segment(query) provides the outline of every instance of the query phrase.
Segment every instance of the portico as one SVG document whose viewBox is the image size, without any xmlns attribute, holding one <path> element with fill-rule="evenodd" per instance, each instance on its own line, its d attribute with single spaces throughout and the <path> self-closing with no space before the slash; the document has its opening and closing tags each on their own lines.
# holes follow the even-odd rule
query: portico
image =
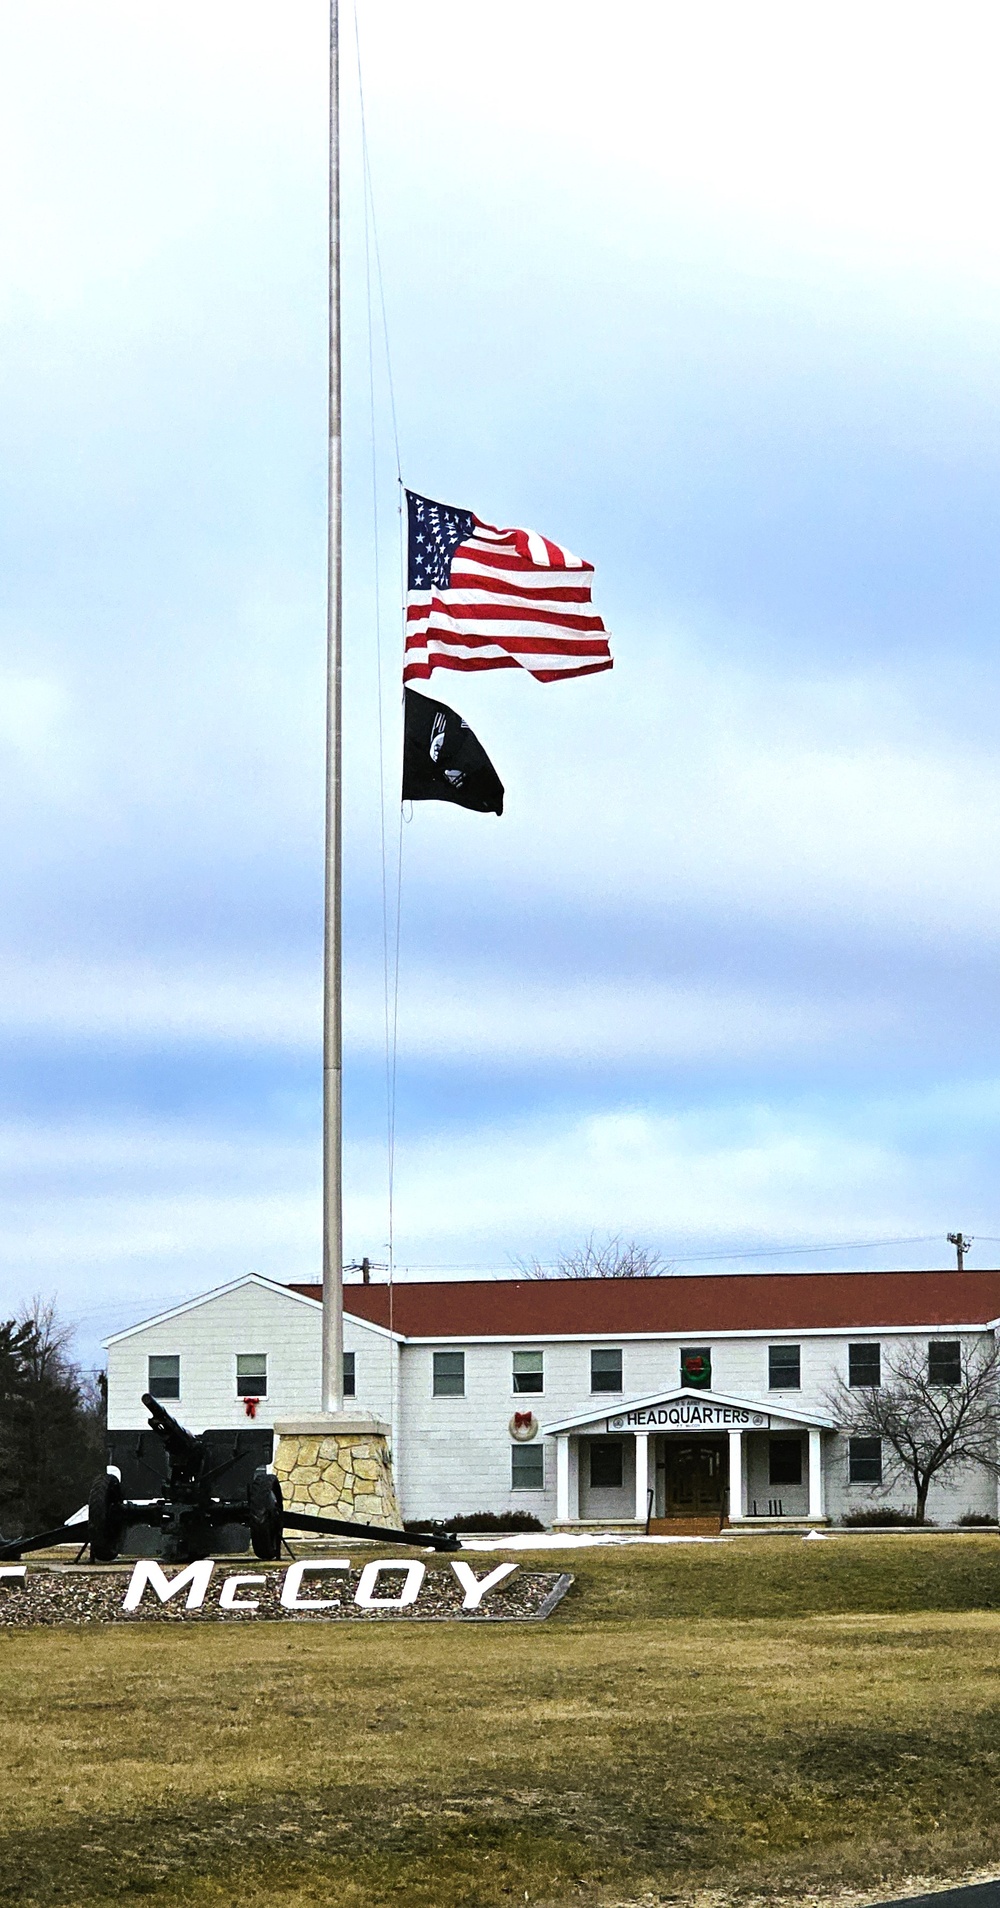
<svg viewBox="0 0 1000 1908">
<path fill-rule="evenodd" d="M 556 1454 L 556 1523 L 562 1525 L 610 1523 L 669 1529 L 672 1523 L 695 1520 L 734 1524 L 823 1522 L 826 1518 L 822 1438 L 837 1427 L 831 1418 L 784 1407 L 778 1413 L 756 1401 L 689 1387 L 678 1388 L 588 1411 L 542 1426 L 544 1436 L 554 1439 Z"/>
</svg>

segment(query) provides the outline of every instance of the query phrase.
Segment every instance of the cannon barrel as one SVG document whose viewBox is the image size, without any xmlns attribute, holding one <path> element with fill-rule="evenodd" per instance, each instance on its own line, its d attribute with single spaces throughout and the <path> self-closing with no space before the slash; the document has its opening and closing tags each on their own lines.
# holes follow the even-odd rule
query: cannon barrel
<svg viewBox="0 0 1000 1908">
<path fill-rule="evenodd" d="M 150 1427 L 161 1439 L 172 1456 L 192 1462 L 197 1459 L 202 1448 L 201 1440 L 180 1423 L 150 1394 L 142 1394 L 142 1402 L 150 1415 Z"/>
</svg>

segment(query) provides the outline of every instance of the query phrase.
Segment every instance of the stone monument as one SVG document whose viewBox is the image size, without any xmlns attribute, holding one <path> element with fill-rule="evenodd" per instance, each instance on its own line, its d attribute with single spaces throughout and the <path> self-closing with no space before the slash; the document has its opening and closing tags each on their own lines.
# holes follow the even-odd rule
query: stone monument
<svg viewBox="0 0 1000 1908">
<path fill-rule="evenodd" d="M 276 1421 L 275 1426 L 276 1443 L 273 1467 L 287 1507 L 293 1511 L 399 1529 L 400 1515 L 393 1478 L 388 1425 L 370 1415 L 343 1411 Z"/>
</svg>

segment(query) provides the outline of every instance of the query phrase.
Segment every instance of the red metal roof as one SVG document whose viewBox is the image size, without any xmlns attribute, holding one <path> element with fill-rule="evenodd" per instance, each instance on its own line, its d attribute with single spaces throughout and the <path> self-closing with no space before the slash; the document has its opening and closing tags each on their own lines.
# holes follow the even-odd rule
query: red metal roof
<svg viewBox="0 0 1000 1908">
<path fill-rule="evenodd" d="M 391 1294 L 391 1327 L 406 1337 L 443 1338 L 577 1334 L 593 1336 L 654 1332 L 710 1337 L 713 1332 L 770 1331 L 781 1333 L 818 1329 L 866 1331 L 905 1326 L 951 1327 L 983 1323 L 1000 1316 L 1000 1270 L 863 1272 L 859 1273 L 677 1276 L 630 1280 L 515 1280 L 412 1282 L 394 1284 Z M 353 1316 L 385 1326 L 390 1325 L 390 1289 L 385 1283 L 345 1288 L 345 1310 Z M 294 1284 L 293 1290 L 319 1300 L 323 1288 L 317 1284 Z"/>
</svg>

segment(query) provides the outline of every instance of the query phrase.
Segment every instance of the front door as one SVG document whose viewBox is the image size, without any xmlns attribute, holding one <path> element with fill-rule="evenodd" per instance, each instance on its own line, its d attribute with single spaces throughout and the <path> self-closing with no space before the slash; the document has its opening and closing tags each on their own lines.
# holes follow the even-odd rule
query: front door
<svg viewBox="0 0 1000 1908">
<path fill-rule="evenodd" d="M 701 1439 L 689 1441 L 666 1436 L 663 1441 L 665 1467 L 664 1490 L 666 1516 L 694 1516 L 702 1514 L 721 1514 L 725 1507 L 726 1469 L 726 1449 L 722 1440 Z"/>
</svg>

